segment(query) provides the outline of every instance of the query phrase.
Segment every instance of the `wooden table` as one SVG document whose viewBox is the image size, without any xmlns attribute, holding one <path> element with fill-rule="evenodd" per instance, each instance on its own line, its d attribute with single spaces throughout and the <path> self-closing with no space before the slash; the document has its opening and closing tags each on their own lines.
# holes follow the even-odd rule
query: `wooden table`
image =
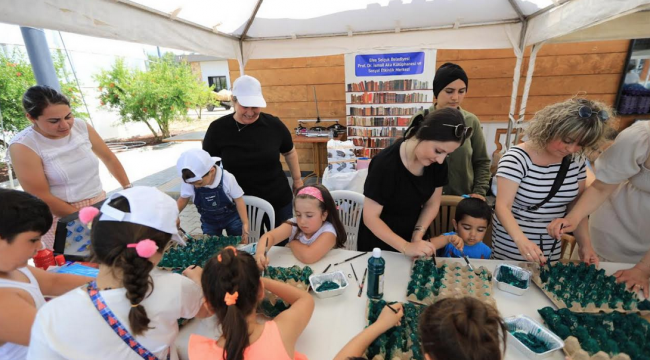
<svg viewBox="0 0 650 360">
<path fill-rule="evenodd" d="M 324 170 L 321 164 L 321 156 L 320 151 L 322 145 L 327 143 L 331 139 L 327 136 L 321 137 L 310 137 L 302 135 L 292 135 L 292 139 L 294 143 L 308 143 L 312 145 L 313 155 L 313 160 L 314 168 L 313 172 L 305 177 L 316 176 L 318 183 L 318 179 L 321 178 Z M 343 137 L 340 135 L 334 138 L 335 140 L 339 140 Z"/>
<path fill-rule="evenodd" d="M 315 310 L 309 323 L 296 344 L 296 350 L 306 355 L 311 360 L 331 360 L 342 347 L 367 326 L 366 311 L 368 299 L 365 292 L 366 286 L 361 297 L 357 297 L 358 288 L 352 275 L 349 287 L 339 296 L 323 299 L 314 296 Z M 541 317 L 536 310 L 549 306 L 556 308 L 548 297 L 535 285 L 531 285 L 530 289 L 520 297 L 500 290 L 494 284 L 494 297 L 501 315 L 505 317 L 524 314 L 543 324 Z M 382 255 L 386 262 L 385 275 L 384 300 L 406 302 L 407 285 L 410 277 L 411 259 L 395 252 L 383 251 Z M 177 339 L 176 343 L 180 359 L 187 359 L 187 344 L 190 334 L 195 333 L 210 337 L 218 338 L 220 334 L 215 317 L 192 321 L 183 328 Z M 289 267 L 295 265 L 306 266 L 299 262 L 288 248 L 274 246 L 269 251 L 270 265 L 274 266 Z M 333 249 L 323 258 L 314 264 L 308 265 L 317 273 L 321 273 L 330 264 L 334 264 L 361 252 L 340 249 Z M 340 270 L 346 275 L 352 273 L 350 263 L 354 265 L 356 272 L 360 277 L 367 265 L 367 261 L 371 253 L 343 264 L 330 267 L 328 272 Z M 482 266 L 493 272 L 497 265 L 503 263 L 517 264 L 517 261 L 485 260 L 473 259 L 472 264 L 477 267 Z M 608 263 L 601 263 L 600 267 L 609 275 L 620 269 L 632 268 L 632 264 Z M 519 360 L 527 358 L 513 346 L 508 346 L 504 360 Z M 565 357 L 561 351 L 556 351 L 549 359 L 563 360 Z M 458 262 L 462 259 L 449 259 Z"/>
<path fill-rule="evenodd" d="M 203 140 L 205 137 L 206 131 L 194 131 L 196 132 L 191 132 L 173 136 L 170 137 L 162 140 L 164 142 L 174 142 L 195 141 L 199 141 L 203 142 Z"/>
</svg>

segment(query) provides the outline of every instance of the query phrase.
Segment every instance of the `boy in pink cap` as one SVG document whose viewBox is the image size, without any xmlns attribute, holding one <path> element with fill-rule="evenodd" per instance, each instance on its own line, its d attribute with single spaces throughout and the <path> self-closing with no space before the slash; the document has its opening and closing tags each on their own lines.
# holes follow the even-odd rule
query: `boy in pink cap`
<svg viewBox="0 0 650 360">
<path fill-rule="evenodd" d="M 206 151 L 199 149 L 191 149 L 182 153 L 177 163 L 177 168 L 184 182 L 181 185 L 180 197 L 177 202 L 179 211 L 183 210 L 192 199 L 200 215 L 202 232 L 207 235 L 221 236 L 224 229 L 229 236 L 242 236 L 242 243 L 248 242 L 249 227 L 246 206 L 243 199 L 244 192 L 232 174 L 227 171 L 220 165 L 215 165 L 222 160 L 217 157 L 211 157 Z"/>
</svg>

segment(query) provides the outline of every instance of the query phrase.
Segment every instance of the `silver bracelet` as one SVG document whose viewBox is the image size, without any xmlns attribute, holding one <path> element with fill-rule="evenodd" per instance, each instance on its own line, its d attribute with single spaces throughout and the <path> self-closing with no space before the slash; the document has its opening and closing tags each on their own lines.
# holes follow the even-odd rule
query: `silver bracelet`
<svg viewBox="0 0 650 360">
<path fill-rule="evenodd" d="M 125 186 L 123 186 L 123 189 L 128 189 L 133 187 L 133 185 L 134 184 L 130 183 Z"/>
</svg>

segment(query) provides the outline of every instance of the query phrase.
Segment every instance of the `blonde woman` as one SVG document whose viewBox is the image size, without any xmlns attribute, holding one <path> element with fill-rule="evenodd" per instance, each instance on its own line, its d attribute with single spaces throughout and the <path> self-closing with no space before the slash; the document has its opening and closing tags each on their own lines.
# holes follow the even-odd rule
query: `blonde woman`
<svg viewBox="0 0 650 360">
<path fill-rule="evenodd" d="M 526 131 L 527 141 L 511 148 L 499 161 L 497 173 L 497 196 L 494 220 L 493 243 L 493 258 L 500 259 L 541 262 L 546 262 L 547 258 L 554 260 L 559 259 L 561 248 L 558 244 L 551 255 L 552 244 L 555 240 L 547 233 L 547 227 L 553 219 L 564 216 L 585 188 L 586 166 L 583 151 L 597 148 L 607 127 L 606 123 L 610 116 L 610 111 L 603 103 L 577 98 L 548 106 L 535 115 Z M 587 221 L 582 221 L 575 229 L 576 239 L 580 245 L 589 242 L 588 236 Z M 566 175 L 554 195 L 551 190 L 566 157 Z"/>
</svg>

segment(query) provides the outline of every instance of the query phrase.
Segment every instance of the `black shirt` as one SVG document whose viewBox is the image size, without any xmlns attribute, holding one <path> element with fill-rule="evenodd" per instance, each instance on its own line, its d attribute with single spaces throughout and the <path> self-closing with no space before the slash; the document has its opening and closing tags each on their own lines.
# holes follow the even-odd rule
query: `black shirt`
<svg viewBox="0 0 650 360">
<path fill-rule="evenodd" d="M 432 196 L 436 188 L 446 185 L 448 181 L 448 169 L 446 160 L 442 164 L 434 163 L 424 168 L 422 176 L 416 176 L 409 172 L 402 162 L 400 156 L 400 146 L 403 140 L 398 140 L 392 145 L 383 150 L 373 158 L 369 166 L 367 178 L 364 187 L 364 195 L 383 206 L 380 218 L 387 224 L 390 229 L 405 240 L 410 241 L 419 216 L 423 206 Z M 365 225 L 362 218 L 359 231 L 358 246 L 358 251 L 371 251 L 374 247 L 394 251 L 392 247 L 377 237 Z"/>
<path fill-rule="evenodd" d="M 279 209 L 289 204 L 292 200 L 292 192 L 280 161 L 280 154 L 286 153 L 292 150 L 294 146 L 290 132 L 280 119 L 268 114 L 260 113 L 258 120 L 251 124 L 247 125 L 236 124 L 233 114 L 226 115 L 212 122 L 207 130 L 203 144 L 203 149 L 213 156 L 221 157 L 224 169 L 232 173 L 245 194 L 259 197 L 271 203 L 275 209 Z"/>
</svg>

